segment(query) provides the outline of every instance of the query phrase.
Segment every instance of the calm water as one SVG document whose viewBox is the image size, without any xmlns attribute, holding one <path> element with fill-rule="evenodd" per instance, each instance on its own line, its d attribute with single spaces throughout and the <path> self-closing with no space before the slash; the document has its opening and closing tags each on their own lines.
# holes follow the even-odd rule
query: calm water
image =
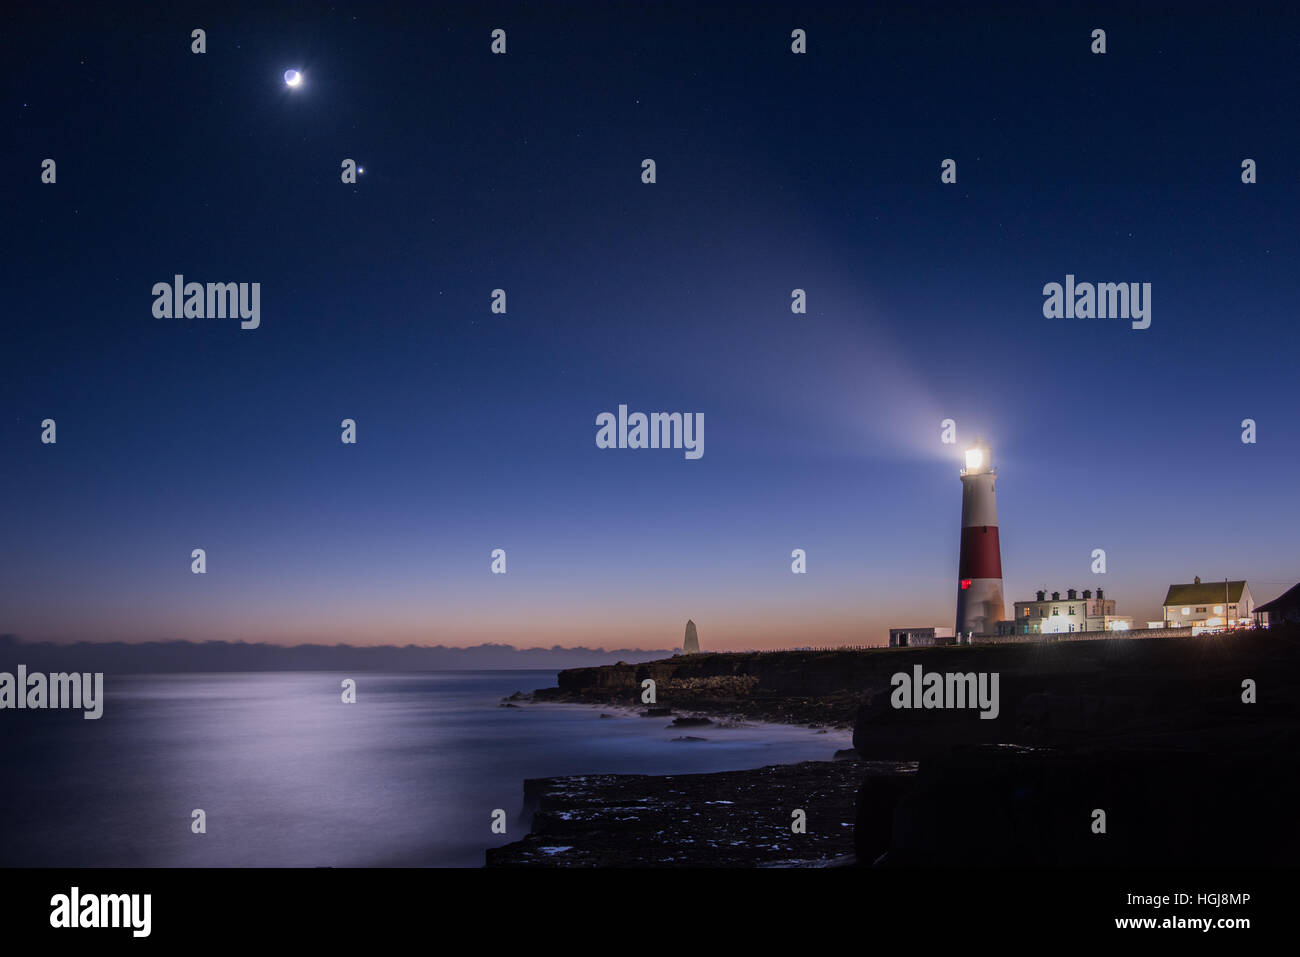
<svg viewBox="0 0 1300 957">
<path fill-rule="evenodd" d="M 836 748 L 849 747 L 849 733 L 767 725 L 730 729 L 666 729 L 668 719 L 629 717 L 601 720 L 597 708 L 557 705 L 497 706 L 505 694 L 555 685 L 555 671 L 359 675 L 357 704 L 340 702 L 342 675 L 314 673 L 106 676 L 104 717 L 88 722 L 77 712 L 0 711 L 0 866 L 481 866 L 485 848 L 519 838 L 523 778 L 619 771 L 656 774 L 740 769 L 811 759 L 829 759 Z M 190 833 L 191 811 L 199 807 L 207 814 L 207 834 Z M 494 808 L 507 811 L 508 834 L 489 832 Z M 706 742 L 672 742 L 685 733 L 706 738 Z"/>
</svg>

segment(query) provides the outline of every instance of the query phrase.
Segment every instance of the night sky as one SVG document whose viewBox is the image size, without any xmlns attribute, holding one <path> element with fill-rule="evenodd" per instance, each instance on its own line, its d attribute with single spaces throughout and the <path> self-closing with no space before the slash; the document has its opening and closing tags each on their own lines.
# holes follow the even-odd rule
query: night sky
<svg viewBox="0 0 1300 957">
<path fill-rule="evenodd" d="M 156 17 L 43 6 L 3 18 L 4 302 L 0 365 L 0 630 L 29 640 L 156 639 L 670 647 L 693 617 L 705 649 L 883 642 L 890 625 L 953 625 L 963 447 L 979 433 L 994 447 L 1007 609 L 1037 589 L 1101 588 L 1140 623 L 1155 617 L 1169 582 L 1245 577 L 1261 602 L 1297 581 L 1296 286 L 1300 204 L 1299 20 L 1241 10 L 1150 14 L 926 7 L 899 13 L 790 8 L 420 4 L 403 13 L 344 3 L 278 15 L 177 6 Z M 1080 281 L 1152 283 L 1151 328 L 1135 331 L 1125 319 L 1044 319 L 1042 287 L 1070 273 Z M 180 272 L 191 282 L 261 282 L 261 327 L 242 331 L 238 319 L 154 318 L 152 287 Z M 623 403 L 632 411 L 703 412 L 705 452 L 597 449 L 595 417 Z M 365 167 L 355 186 L 339 181 L 344 157 Z M 956 420 L 959 445 L 939 443 L 942 419 Z M 507 550 L 508 574 L 490 574 L 491 549 Z M 191 549 L 207 550 L 207 575 L 190 574 Z M 1108 574 L 1090 574 L 1092 549 L 1107 550 Z M 807 550 L 808 574 L 791 574 L 791 549 Z M 793 288 L 807 290 L 808 315 L 790 313 Z M 357 445 L 340 442 L 341 419 L 357 420 Z M 791 53 L 791 29 L 807 30 L 808 54 Z M 42 419 L 57 420 L 57 445 L 41 444 Z M 507 290 L 507 315 L 490 312 L 492 289 Z M 507 30 L 507 55 L 489 52 L 495 27 Z M 1242 419 L 1257 420 L 1258 444 L 1242 444 Z M 939 182 L 944 158 L 957 160 L 957 184 Z M 192 29 L 207 30 L 207 53 L 190 53 Z M 1258 163 L 1258 184 L 1241 183 L 1242 159 Z M 1096 27 L 1107 30 L 1107 53 L 1089 52 Z M 57 183 L 40 182 L 44 158 L 57 161 Z M 644 158 L 656 160 L 657 183 L 640 182 Z"/>
</svg>

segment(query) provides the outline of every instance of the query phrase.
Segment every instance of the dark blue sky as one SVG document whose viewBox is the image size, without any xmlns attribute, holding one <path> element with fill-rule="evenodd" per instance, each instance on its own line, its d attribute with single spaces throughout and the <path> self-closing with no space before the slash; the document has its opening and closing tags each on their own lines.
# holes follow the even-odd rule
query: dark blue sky
<svg viewBox="0 0 1300 957">
<path fill-rule="evenodd" d="M 694 617 L 706 648 L 881 641 L 889 625 L 952 624 L 960 502 L 958 449 L 939 444 L 939 421 L 955 418 L 961 442 L 983 433 L 994 445 L 1008 605 L 1038 588 L 1103 587 L 1140 621 L 1155 617 L 1168 582 L 1245 576 L 1263 601 L 1297 578 L 1295 331 L 1300 144 L 1295 117 L 1300 21 L 1233 8 L 1149 14 L 928 7 L 895 14 L 811 7 L 599 9 L 545 4 L 400 12 L 340 4 L 310 13 L 6 13 L 4 40 L 5 305 L 0 363 L 0 628 L 30 639 L 149 638 L 664 646 Z M 237 320 L 154 318 L 151 286 L 178 273 L 193 281 L 261 282 L 261 328 L 242 332 Z M 618 407 L 704 413 L 705 453 L 597 449 L 595 416 Z M 1042 287 L 1070 273 L 1082 281 L 1152 283 L 1152 323 L 1044 318 Z M 366 168 L 355 187 L 338 179 L 345 156 Z M 193 547 L 207 549 L 208 575 L 189 574 Z M 507 549 L 507 575 L 489 574 L 490 550 Z M 790 314 L 793 288 L 808 290 L 809 315 Z M 489 54 L 492 28 L 507 29 L 508 54 Z M 339 443 L 342 418 L 358 421 L 358 445 Z M 58 445 L 39 443 L 43 418 L 58 420 Z M 1096 547 L 1109 554 L 1105 579 L 1088 573 Z M 789 572 L 794 547 L 808 550 L 808 575 Z M 808 54 L 790 53 L 792 28 L 808 30 Z M 508 315 L 488 311 L 495 287 L 508 291 Z M 957 160 L 958 184 L 939 183 L 940 162 Z M 1107 30 L 1107 54 L 1089 53 L 1093 28 Z M 190 53 L 192 28 L 207 29 L 207 53 Z M 56 185 L 39 182 L 44 157 L 58 161 Z M 1246 417 L 1258 421 L 1258 445 L 1239 441 Z M 1258 162 L 1258 184 L 1239 181 L 1245 157 Z M 643 158 L 656 159 L 658 183 L 639 181 Z M 307 81 L 291 92 L 280 77 L 293 66 Z"/>
</svg>

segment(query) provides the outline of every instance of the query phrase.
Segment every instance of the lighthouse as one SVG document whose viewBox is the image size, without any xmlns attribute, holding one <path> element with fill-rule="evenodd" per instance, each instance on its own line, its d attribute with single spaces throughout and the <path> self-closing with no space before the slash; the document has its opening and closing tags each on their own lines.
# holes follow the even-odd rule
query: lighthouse
<svg viewBox="0 0 1300 957">
<path fill-rule="evenodd" d="M 985 441 L 979 439 L 965 452 L 966 466 L 960 473 L 962 485 L 962 521 L 959 560 L 959 574 L 955 631 L 960 636 L 996 633 L 997 623 L 1004 618 L 1004 605 L 995 491 L 996 470 L 991 467 L 991 450 Z"/>
</svg>

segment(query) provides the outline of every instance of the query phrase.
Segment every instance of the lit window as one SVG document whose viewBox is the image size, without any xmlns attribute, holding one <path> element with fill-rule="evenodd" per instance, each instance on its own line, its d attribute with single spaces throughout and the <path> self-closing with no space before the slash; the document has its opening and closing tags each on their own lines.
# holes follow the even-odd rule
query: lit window
<svg viewBox="0 0 1300 957">
<path fill-rule="evenodd" d="M 1190 614 L 1190 607 L 1183 607 L 1181 613 L 1185 616 Z"/>
<path fill-rule="evenodd" d="M 1224 606 L 1220 605 L 1216 605 L 1213 610 L 1216 615 L 1222 614 L 1224 610 Z"/>
</svg>

